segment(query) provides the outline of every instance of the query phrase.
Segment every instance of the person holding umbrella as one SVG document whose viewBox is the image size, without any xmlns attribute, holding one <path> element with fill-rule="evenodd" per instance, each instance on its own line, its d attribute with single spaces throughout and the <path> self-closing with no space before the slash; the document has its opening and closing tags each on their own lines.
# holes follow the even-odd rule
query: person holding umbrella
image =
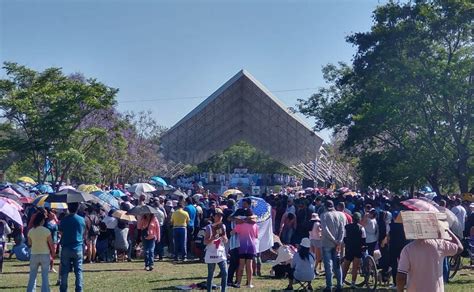
<svg viewBox="0 0 474 292">
<path fill-rule="evenodd" d="M 161 240 L 160 235 L 160 226 L 158 221 L 154 214 L 150 212 L 151 213 L 145 213 L 140 219 L 137 226 L 138 229 L 141 230 L 141 234 L 143 242 L 143 246 L 145 251 L 145 259 L 144 257 L 145 265 L 145 271 L 152 271 L 154 264 L 154 256 L 155 242 Z"/>
</svg>

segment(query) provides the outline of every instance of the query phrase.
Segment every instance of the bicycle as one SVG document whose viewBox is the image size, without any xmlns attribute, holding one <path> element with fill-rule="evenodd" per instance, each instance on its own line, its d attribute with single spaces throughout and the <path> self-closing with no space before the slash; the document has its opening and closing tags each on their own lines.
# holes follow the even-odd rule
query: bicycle
<svg viewBox="0 0 474 292">
<path fill-rule="evenodd" d="M 472 265 L 474 258 L 473 253 L 472 255 L 473 244 L 471 243 L 470 242 L 469 238 L 465 238 L 460 241 L 463 243 L 464 248 L 463 252 L 457 255 L 450 257 L 448 257 L 449 270 L 449 274 L 448 278 L 452 280 L 457 273 L 462 267 L 462 264 L 463 258 L 470 258 L 471 264 Z"/>
<path fill-rule="evenodd" d="M 376 262 L 374 258 L 368 254 L 367 250 L 364 250 L 362 256 L 361 260 L 361 264 L 359 268 L 357 280 L 355 286 L 360 288 L 364 287 L 372 291 L 376 290 L 378 282 L 377 273 L 378 273 L 377 268 Z M 350 276 L 350 272 L 352 269 L 352 262 L 350 263 L 346 277 Z M 351 283 L 344 278 L 344 283 L 347 285 L 351 285 Z"/>
</svg>

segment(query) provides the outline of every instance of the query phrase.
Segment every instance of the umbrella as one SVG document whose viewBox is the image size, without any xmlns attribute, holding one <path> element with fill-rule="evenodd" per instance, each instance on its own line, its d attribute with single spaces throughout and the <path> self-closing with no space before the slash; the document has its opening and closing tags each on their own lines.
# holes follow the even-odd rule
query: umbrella
<svg viewBox="0 0 474 292">
<path fill-rule="evenodd" d="M 314 188 L 308 187 L 304 189 L 306 190 L 305 191 L 311 192 L 314 191 Z"/>
<path fill-rule="evenodd" d="M 30 197 L 22 197 L 18 200 L 22 203 L 25 204 L 30 204 L 32 203 L 34 199 Z"/>
<path fill-rule="evenodd" d="M 157 184 L 162 186 L 166 186 L 168 185 L 164 179 L 158 176 L 154 176 L 156 177 L 151 177 L 150 181 L 154 184 Z"/>
<path fill-rule="evenodd" d="M 252 197 L 247 197 L 252 200 L 251 201 L 251 205 L 250 207 L 253 213 L 253 214 L 257 216 L 257 223 L 265 221 L 269 218 L 270 218 L 271 212 L 271 206 L 263 199 L 258 197 L 250 196 Z M 241 209 L 242 207 L 242 201 L 245 199 L 243 198 L 239 200 L 238 205 Z"/>
<path fill-rule="evenodd" d="M 339 192 L 344 193 L 351 191 L 349 188 L 345 187 L 342 187 L 338 189 Z"/>
<path fill-rule="evenodd" d="M 19 210 L 13 205 L 9 203 L 5 200 L 0 200 L 0 213 L 1 213 L 8 217 L 20 225 L 23 225 L 22 218 Z"/>
<path fill-rule="evenodd" d="M 68 185 L 64 185 L 59 187 L 59 191 L 62 191 L 66 189 L 70 189 L 74 190 L 76 189 L 72 186 Z"/>
<path fill-rule="evenodd" d="M 26 183 L 32 185 L 34 185 L 36 182 L 31 178 L 27 176 L 23 176 L 19 178 L 18 177 L 17 181 L 20 182 Z"/>
<path fill-rule="evenodd" d="M 183 198 L 187 198 L 188 196 L 187 194 L 179 190 L 175 190 L 172 194 L 172 195 L 180 197 L 178 196 L 182 196 Z"/>
<path fill-rule="evenodd" d="M 17 184 L 11 184 L 9 187 L 11 188 L 17 193 L 22 196 L 27 197 L 31 197 L 30 193 L 24 188 Z"/>
<path fill-rule="evenodd" d="M 10 187 L 8 187 L 4 189 L 0 192 L 7 194 L 9 194 L 16 197 L 21 197 L 21 195 L 19 194 L 14 190 Z"/>
<path fill-rule="evenodd" d="M 2 197 L 1 196 L 0 200 L 4 201 L 9 204 L 13 206 L 19 211 L 23 210 L 23 207 L 16 201 L 8 198 Z"/>
<path fill-rule="evenodd" d="M 50 195 L 42 195 L 37 197 L 33 200 L 32 204 L 38 207 L 48 208 L 55 209 L 67 209 L 67 203 L 63 202 L 48 202 L 46 201 Z"/>
<path fill-rule="evenodd" d="M 222 196 L 227 197 L 230 195 L 244 196 L 243 195 L 243 194 L 240 190 L 234 189 L 229 189 L 223 192 Z"/>
<path fill-rule="evenodd" d="M 347 196 L 357 196 L 357 192 L 352 191 L 348 192 L 347 192 L 342 195 L 346 197 Z"/>
<path fill-rule="evenodd" d="M 19 202 L 20 200 L 21 199 L 26 197 L 16 196 L 18 195 L 13 195 L 13 194 L 2 191 L 0 191 L 0 197 L 2 198 L 6 198 Z"/>
<path fill-rule="evenodd" d="M 128 215 L 126 211 L 122 210 L 116 210 L 112 215 L 112 216 L 121 220 L 130 221 L 128 222 L 133 222 L 137 221 L 136 217 L 133 215 L 129 214 Z"/>
<path fill-rule="evenodd" d="M 129 191 L 134 193 L 139 196 L 139 195 L 156 191 L 155 187 L 147 183 L 137 183 L 130 187 Z"/>
<path fill-rule="evenodd" d="M 90 193 L 99 199 L 99 200 L 117 209 L 120 209 L 120 207 L 119 203 L 115 197 L 110 194 L 106 192 L 100 191 L 97 191 Z"/>
<path fill-rule="evenodd" d="M 439 212 L 437 208 L 432 204 L 429 202 L 425 200 L 417 199 L 408 199 L 410 200 L 400 201 L 402 202 L 400 203 L 409 209 L 415 211 L 428 211 Z"/>
<path fill-rule="evenodd" d="M 204 195 L 197 193 L 199 194 L 195 194 L 191 197 L 196 201 L 199 201 L 203 196 Z"/>
<path fill-rule="evenodd" d="M 49 185 L 43 184 L 37 184 L 30 190 L 35 191 L 39 191 L 39 192 L 44 194 L 49 193 L 54 193 L 54 192 L 53 188 Z"/>
<path fill-rule="evenodd" d="M 96 191 L 101 191 L 101 189 L 95 185 L 91 185 L 81 184 L 78 188 L 79 191 L 86 192 L 90 193 Z"/>
<path fill-rule="evenodd" d="M 61 191 L 54 195 L 64 199 L 60 200 L 63 202 L 72 203 L 78 203 L 92 200 L 92 196 L 86 192 L 82 192 L 70 189 L 65 189 Z"/>
<path fill-rule="evenodd" d="M 118 198 L 126 196 L 128 196 L 120 190 L 116 189 L 113 190 L 112 189 L 109 193 L 113 196 L 117 198 Z"/>
<path fill-rule="evenodd" d="M 153 214 L 159 214 L 159 211 L 156 209 L 148 205 L 139 205 L 141 206 L 137 206 L 129 210 L 127 213 L 132 215 L 136 215 Z"/>
</svg>

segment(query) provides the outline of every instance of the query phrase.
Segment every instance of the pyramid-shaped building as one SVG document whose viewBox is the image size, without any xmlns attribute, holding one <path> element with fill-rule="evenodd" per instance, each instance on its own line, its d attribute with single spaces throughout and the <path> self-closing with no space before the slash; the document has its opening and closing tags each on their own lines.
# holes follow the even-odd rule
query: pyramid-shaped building
<svg viewBox="0 0 474 292">
<path fill-rule="evenodd" d="M 290 167 L 302 163 L 307 163 L 316 159 L 323 140 L 316 133 L 294 114 L 289 111 L 282 102 L 278 99 L 258 81 L 245 70 L 241 70 L 211 95 L 164 134 L 161 140 L 162 146 L 162 152 L 167 159 L 188 164 L 198 164 L 221 152 L 232 145 L 242 140 L 247 142 L 276 160 Z"/>
</svg>

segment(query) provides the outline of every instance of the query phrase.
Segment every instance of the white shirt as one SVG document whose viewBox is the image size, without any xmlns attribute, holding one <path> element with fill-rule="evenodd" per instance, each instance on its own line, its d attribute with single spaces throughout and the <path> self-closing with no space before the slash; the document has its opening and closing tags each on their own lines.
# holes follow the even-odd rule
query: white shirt
<svg viewBox="0 0 474 292">
<path fill-rule="evenodd" d="M 463 229 L 464 229 L 466 216 L 467 216 L 467 213 L 464 207 L 460 205 L 453 207 L 451 210 L 456 216 L 459 222 Z"/>
<path fill-rule="evenodd" d="M 368 243 L 372 243 L 377 241 L 378 239 L 378 227 L 376 219 L 368 219 L 365 225 L 364 226 L 366 233 L 366 242 Z"/>
<path fill-rule="evenodd" d="M 114 229 L 116 228 L 118 224 L 118 220 L 116 218 L 108 216 L 106 216 L 102 221 L 107 227 L 107 229 Z"/>
</svg>

